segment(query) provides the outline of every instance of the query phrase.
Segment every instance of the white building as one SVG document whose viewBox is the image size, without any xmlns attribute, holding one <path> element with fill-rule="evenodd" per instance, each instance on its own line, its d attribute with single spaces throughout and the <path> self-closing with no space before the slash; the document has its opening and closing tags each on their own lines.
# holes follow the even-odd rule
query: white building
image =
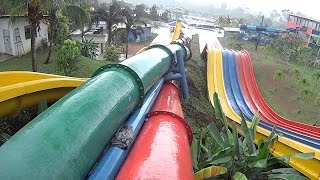
<svg viewBox="0 0 320 180">
<path fill-rule="evenodd" d="M 31 51 L 31 35 L 30 26 L 28 22 L 26 17 L 22 16 L 17 16 L 13 24 L 9 15 L 2 15 L 4 16 L 0 16 L 0 53 L 3 53 L 15 56 L 19 56 L 23 54 L 27 53 Z M 39 32 L 37 29 L 36 40 L 36 47 L 38 47 L 42 45 L 43 40 L 47 41 L 48 37 L 48 29 L 47 25 L 41 22 Z"/>
<path fill-rule="evenodd" d="M 87 30 L 83 38 L 89 41 L 92 40 L 93 43 L 97 44 L 98 48 L 97 57 L 95 58 L 97 58 L 103 53 L 106 46 L 107 41 L 108 37 L 109 36 L 105 33 L 104 33 L 103 29 L 92 29 L 94 28 Z M 77 41 L 81 42 L 82 40 L 82 34 L 80 30 L 74 31 L 76 32 L 71 33 L 71 38 Z M 99 31 L 103 30 L 102 31 L 102 32 Z"/>
</svg>

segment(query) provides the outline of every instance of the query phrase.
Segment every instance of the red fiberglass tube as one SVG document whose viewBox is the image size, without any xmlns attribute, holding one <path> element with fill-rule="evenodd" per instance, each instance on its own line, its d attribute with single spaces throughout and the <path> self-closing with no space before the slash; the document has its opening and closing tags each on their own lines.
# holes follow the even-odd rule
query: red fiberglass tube
<svg viewBox="0 0 320 180">
<path fill-rule="evenodd" d="M 116 179 L 119 180 L 142 179 L 189 180 L 194 179 L 190 146 L 192 139 L 192 130 L 184 119 L 180 99 L 180 91 L 174 84 L 167 82 L 163 86 L 149 114 L 147 115 L 148 119 L 143 126 L 133 147 L 119 173 Z"/>
<path fill-rule="evenodd" d="M 242 65 L 243 70 L 245 79 L 245 83 L 248 88 L 249 96 L 252 96 L 252 99 L 257 109 L 258 107 L 260 108 L 259 115 L 262 116 L 262 119 L 268 120 L 276 125 L 292 130 L 296 132 L 304 134 L 311 137 L 318 138 L 320 137 L 320 128 L 305 124 L 286 119 L 276 113 L 271 109 L 262 96 L 259 89 L 255 79 L 253 70 L 252 63 L 249 53 L 246 51 L 241 51 L 243 52 L 239 52 L 238 58 L 239 56 L 238 62 L 243 61 L 239 64 Z"/>
</svg>

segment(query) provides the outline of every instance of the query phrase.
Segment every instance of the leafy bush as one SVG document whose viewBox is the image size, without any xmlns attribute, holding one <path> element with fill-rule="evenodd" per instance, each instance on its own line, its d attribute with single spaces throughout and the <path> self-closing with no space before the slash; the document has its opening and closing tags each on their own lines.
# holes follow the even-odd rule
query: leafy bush
<svg viewBox="0 0 320 180">
<path fill-rule="evenodd" d="M 70 23 L 68 18 L 65 16 L 59 11 L 57 14 L 56 27 L 56 32 L 52 32 L 56 35 L 56 43 L 58 44 L 62 44 L 66 38 L 67 37 L 69 37 L 69 27 Z"/>
<path fill-rule="evenodd" d="M 295 68 L 293 69 L 292 69 L 290 73 L 291 73 L 291 75 L 297 78 L 301 75 L 300 69 L 299 68 Z"/>
<path fill-rule="evenodd" d="M 98 50 L 98 44 L 93 42 L 93 39 L 88 40 L 86 39 L 85 38 L 83 42 L 79 42 L 81 49 L 81 54 L 86 57 L 93 58 L 97 56 Z"/>
<path fill-rule="evenodd" d="M 317 60 L 317 53 L 316 49 L 306 47 L 304 44 L 303 38 L 300 34 L 290 33 L 292 34 L 287 34 L 283 36 L 279 36 L 279 37 L 275 39 L 269 47 L 279 55 L 282 60 L 293 62 L 303 65 L 311 65 L 312 61 L 313 63 L 316 58 Z"/>
<path fill-rule="evenodd" d="M 310 88 L 309 87 L 305 87 L 298 93 L 302 96 L 302 100 L 305 101 L 309 100 L 308 99 L 312 94 L 312 92 Z"/>
<path fill-rule="evenodd" d="M 236 50 L 240 50 L 244 49 L 244 43 L 242 41 L 236 40 L 232 42 L 228 45 L 233 49 Z"/>
<path fill-rule="evenodd" d="M 57 55 L 57 64 L 58 70 L 60 73 L 61 71 L 63 75 L 71 75 L 71 74 L 74 69 L 74 65 L 80 56 L 80 49 L 78 43 L 74 40 L 67 39 L 69 40 L 65 40 L 63 44 L 59 49 Z"/>
<path fill-rule="evenodd" d="M 272 77 L 276 80 L 281 80 L 286 78 L 286 77 L 284 73 L 283 69 L 277 69 L 274 74 L 274 77 Z"/>
<path fill-rule="evenodd" d="M 110 47 L 106 47 L 105 52 L 105 53 L 104 57 L 106 61 L 110 61 L 117 62 L 119 58 L 121 53 L 122 53 L 122 49 L 118 47 L 114 46 L 108 46 Z"/>
<path fill-rule="evenodd" d="M 261 176 L 269 178 L 276 177 L 288 177 L 305 178 L 298 172 L 291 168 L 285 168 L 273 169 L 273 165 L 283 162 L 288 164 L 291 157 L 306 159 L 313 158 L 314 153 L 297 154 L 288 156 L 272 157 L 269 150 L 278 137 L 275 132 L 275 126 L 266 141 L 262 140 L 263 139 L 258 140 L 258 147 L 255 146 L 254 142 L 257 126 L 260 120 L 256 117 L 253 118 L 251 126 L 249 128 L 243 116 L 242 118 L 241 125 L 241 129 L 243 133 L 243 137 L 239 138 L 235 123 L 236 122 L 232 121 L 232 131 L 229 130 L 225 115 L 222 110 L 218 96 L 215 92 L 214 97 L 215 117 L 224 123 L 224 127 L 219 131 L 214 123 L 210 124 L 207 128 L 203 128 L 194 138 L 191 146 L 194 169 L 200 171 L 195 173 L 195 177 L 204 177 L 201 169 L 205 169 L 202 171 L 211 171 L 214 175 L 221 174 L 215 177 L 225 179 L 247 178 L 252 179 L 262 178 Z M 218 169 L 220 173 L 211 170 L 213 169 L 218 170 L 213 166 L 220 166 L 225 167 Z M 225 174 L 225 168 L 227 171 Z"/>
<path fill-rule="evenodd" d="M 305 78 L 303 78 L 298 81 L 298 85 L 302 87 L 306 87 L 310 86 L 310 84 L 307 78 L 303 77 Z"/>
</svg>

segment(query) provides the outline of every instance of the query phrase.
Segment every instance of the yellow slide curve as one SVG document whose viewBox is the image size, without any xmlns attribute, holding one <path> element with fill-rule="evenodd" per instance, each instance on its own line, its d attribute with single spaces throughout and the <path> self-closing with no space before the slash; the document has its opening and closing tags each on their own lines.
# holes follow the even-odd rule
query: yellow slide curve
<svg viewBox="0 0 320 180">
<path fill-rule="evenodd" d="M 41 99 L 46 99 L 49 104 L 56 101 L 87 80 L 83 78 L 74 78 L 70 77 L 47 74 L 30 72 L 26 71 L 7 71 L 5 72 L 0 72 L 0 117 L 3 117 L 11 115 L 17 115 L 20 111 L 24 109 L 29 108 L 38 104 Z"/>
</svg>

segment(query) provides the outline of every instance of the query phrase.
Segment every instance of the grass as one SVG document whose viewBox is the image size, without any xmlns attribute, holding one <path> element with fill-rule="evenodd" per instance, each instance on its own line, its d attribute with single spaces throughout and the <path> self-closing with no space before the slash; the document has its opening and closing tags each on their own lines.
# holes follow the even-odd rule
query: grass
<svg viewBox="0 0 320 180">
<path fill-rule="evenodd" d="M 15 134 L 15 133 L 34 118 L 37 116 L 37 106 L 21 111 L 19 115 L 11 117 L 12 116 L 0 118 L 0 133 L 5 133 L 11 135 Z M 72 74 L 72 76 L 85 78 L 89 77 L 100 67 L 106 64 L 111 63 L 106 61 L 98 61 L 94 60 L 84 57 L 80 57 L 78 61 L 75 66 L 75 70 Z M 21 57 L 17 57 L 0 63 L 0 71 L 32 71 L 31 59 L 31 55 L 30 53 Z M 56 66 L 56 52 L 52 52 L 51 64 L 44 64 L 47 57 L 47 51 L 42 50 L 37 52 L 38 71 L 43 73 L 58 74 L 58 70 Z"/>
<path fill-rule="evenodd" d="M 273 109 L 282 116 L 297 121 L 313 125 L 320 114 L 319 110 L 320 106 L 315 105 L 315 100 L 320 91 L 320 85 L 315 86 L 312 76 L 318 69 L 316 68 L 285 62 L 280 59 L 272 50 L 264 46 L 260 46 L 256 52 L 254 49 L 254 44 L 251 42 L 247 42 L 243 41 L 243 48 L 249 51 L 253 62 L 256 81 L 263 96 L 272 109 Z M 310 84 L 312 91 L 314 88 L 314 91 L 307 101 L 303 102 L 297 100 L 297 98 L 301 98 L 300 91 L 304 88 L 298 85 L 298 81 L 303 78 L 306 78 Z M 220 41 L 224 48 L 232 49 L 232 44 L 234 40 L 230 38 L 221 38 Z M 283 69 L 283 72 L 286 78 L 281 80 L 277 80 L 273 79 L 274 74 L 278 69 Z M 300 75 L 297 79 L 296 75 L 290 74 L 293 69 L 300 69 Z M 320 124 L 318 120 L 318 127 Z"/>
<path fill-rule="evenodd" d="M 97 61 L 81 56 L 75 67 L 75 70 L 72 76 L 79 77 L 84 77 L 82 78 L 90 77 L 95 71 L 95 70 L 104 65 L 109 63 L 111 62 L 105 61 Z M 20 57 L 16 57 L 12 59 L 2 62 L 0 62 L 0 71 L 32 71 L 31 58 L 31 53 L 26 54 Z M 37 51 L 37 62 L 38 72 L 53 74 L 59 74 L 56 65 L 56 52 L 52 52 L 51 63 L 49 64 L 44 64 L 45 61 L 47 56 L 47 51 L 45 50 L 41 50 Z"/>
<path fill-rule="evenodd" d="M 183 109 L 186 120 L 188 121 L 194 132 L 197 132 L 201 127 L 205 127 L 212 122 L 219 122 L 221 121 L 216 121 L 213 107 L 209 101 L 208 96 L 207 88 L 206 71 L 206 62 L 201 59 L 199 49 L 199 35 L 194 35 L 191 42 L 191 48 L 193 55 L 192 59 L 186 62 L 187 73 L 187 77 L 190 97 L 188 101 L 183 102 Z"/>
</svg>

